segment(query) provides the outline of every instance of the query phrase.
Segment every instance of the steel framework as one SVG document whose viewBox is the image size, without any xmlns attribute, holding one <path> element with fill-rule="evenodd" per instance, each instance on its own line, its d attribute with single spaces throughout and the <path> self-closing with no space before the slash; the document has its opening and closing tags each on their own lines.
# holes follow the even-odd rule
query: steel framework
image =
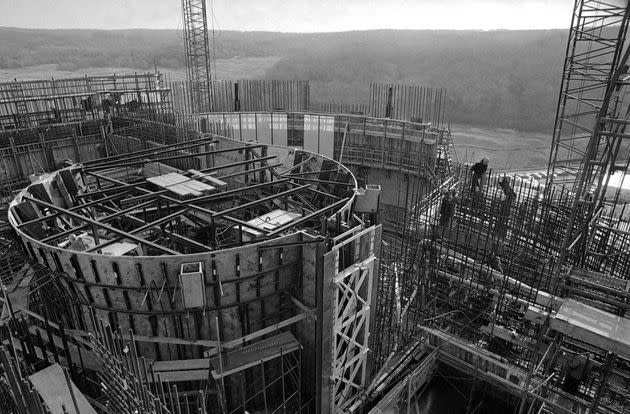
<svg viewBox="0 0 630 414">
<path fill-rule="evenodd" d="M 345 240 L 338 242 L 324 258 L 326 268 L 333 270 L 332 289 L 325 301 L 329 301 L 332 320 L 332 325 L 324 337 L 330 336 L 329 346 L 324 350 L 330 352 L 330 393 L 322 393 L 321 412 L 342 412 L 350 406 L 368 384 L 370 376 L 370 368 L 369 343 L 374 323 L 374 308 L 380 249 L 377 242 L 380 238 L 381 226 L 374 226 L 354 234 Z"/>
<path fill-rule="evenodd" d="M 616 84 L 610 80 L 614 77 L 621 57 L 629 20 L 627 0 L 602 1 L 598 0 L 576 0 L 574 7 L 563 73 L 548 169 L 548 183 L 561 183 L 570 187 L 577 182 L 580 170 L 585 168 L 584 161 L 588 156 L 589 145 L 601 124 L 596 121 L 601 113 L 607 114 L 607 98 Z"/>
<path fill-rule="evenodd" d="M 563 82 L 549 167 L 548 184 L 563 183 L 573 191 L 573 205 L 564 237 L 558 265 L 558 272 L 569 264 L 584 267 L 589 260 L 589 246 L 596 236 L 605 240 L 610 237 L 610 231 L 604 233 L 600 231 L 605 220 L 615 215 L 619 194 L 619 190 L 610 195 L 607 191 L 611 178 L 617 173 L 620 177 L 620 189 L 628 171 L 629 159 L 627 140 L 630 136 L 624 132 L 630 118 L 627 77 L 630 52 L 624 45 L 630 12 L 627 0 L 612 4 L 599 1 L 576 1 Z M 570 134 L 563 136 L 561 130 L 564 123 L 571 126 Z M 563 152 L 565 157 L 557 157 Z M 585 105 L 589 109 L 581 110 Z"/>
<path fill-rule="evenodd" d="M 213 107 L 212 100 L 210 58 L 207 22 L 206 4 L 205 0 L 182 0 L 183 13 L 184 19 L 184 35 L 186 56 L 187 78 L 189 82 L 192 94 L 192 108 L 194 113 L 199 113 L 211 111 Z"/>
</svg>

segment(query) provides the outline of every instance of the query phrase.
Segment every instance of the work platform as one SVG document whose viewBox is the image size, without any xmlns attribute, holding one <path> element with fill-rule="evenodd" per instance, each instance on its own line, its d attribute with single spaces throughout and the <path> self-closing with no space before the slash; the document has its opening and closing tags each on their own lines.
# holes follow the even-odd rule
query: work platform
<svg viewBox="0 0 630 414">
<path fill-rule="evenodd" d="M 160 381 L 176 382 L 209 380 L 208 370 L 212 367 L 211 375 L 216 380 L 244 370 L 272 359 L 277 358 L 302 348 L 295 337 L 289 332 L 283 332 L 271 337 L 232 351 L 225 353 L 220 362 L 218 357 L 210 359 L 202 358 L 185 360 L 157 361 L 152 364 L 153 372 L 160 377 Z"/>
<path fill-rule="evenodd" d="M 630 320 L 601 310 L 577 301 L 569 299 L 565 301 L 559 310 L 551 320 L 550 324 L 552 328 L 567 335 L 606 350 L 623 358 L 630 359 Z"/>
<path fill-rule="evenodd" d="M 222 356 L 220 361 L 218 357 L 212 359 L 211 363 L 214 368 L 211 373 L 214 379 L 216 380 L 244 370 L 270 360 L 281 357 L 302 348 L 294 336 L 289 332 L 282 332 L 282 333 L 230 352 Z"/>
</svg>

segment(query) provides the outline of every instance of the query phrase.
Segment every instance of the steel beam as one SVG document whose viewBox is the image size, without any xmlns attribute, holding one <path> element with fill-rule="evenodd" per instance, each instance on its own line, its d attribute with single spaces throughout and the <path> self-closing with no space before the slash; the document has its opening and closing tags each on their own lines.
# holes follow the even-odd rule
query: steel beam
<svg viewBox="0 0 630 414">
<path fill-rule="evenodd" d="M 159 158 L 149 158 L 149 156 L 132 157 L 135 158 L 140 158 L 136 161 L 131 163 L 131 159 L 127 160 L 121 160 L 126 162 L 123 166 L 128 166 L 143 165 L 149 162 L 157 162 L 198 156 L 207 155 L 212 155 L 243 150 L 243 148 L 236 147 L 234 148 L 230 148 L 218 150 L 213 150 L 191 153 L 177 155 Z M 117 160 L 113 160 L 113 161 L 106 163 L 88 167 L 88 169 L 94 169 L 107 168 L 111 166 L 119 166 L 121 161 Z M 165 151 L 159 151 L 162 152 L 169 152 L 178 151 L 181 149 L 178 148 L 174 149 L 169 149 Z M 193 145 L 195 146 L 203 145 L 202 144 Z"/>
<path fill-rule="evenodd" d="M 198 146 L 200 145 L 219 142 L 210 138 L 199 138 L 201 139 L 191 140 L 180 143 L 154 148 L 136 151 L 127 154 L 117 155 L 86 162 L 82 165 L 91 167 L 116 162 L 127 161 L 152 155 L 156 155 L 180 150 Z"/>
<path fill-rule="evenodd" d="M 337 185 L 339 185 L 349 187 L 354 187 L 354 184 L 350 183 L 331 181 L 315 179 L 308 178 L 292 177 L 293 180 L 300 181 L 304 181 L 322 184 Z"/>
<path fill-rule="evenodd" d="M 262 171 L 266 170 L 270 170 L 273 171 L 273 169 L 284 164 L 280 163 L 276 163 L 278 164 L 266 165 L 261 167 L 255 168 L 249 170 L 241 171 L 222 176 L 216 177 L 222 179 L 232 178 L 237 176 L 251 174 Z"/>
<path fill-rule="evenodd" d="M 175 241 L 184 244 L 198 248 L 202 251 L 213 251 L 213 249 L 203 244 L 196 241 L 172 232 L 166 230 L 162 230 L 165 234 Z M 126 214 L 125 217 L 143 226 L 147 224 L 147 223 L 139 218 Z M 109 207 L 103 206 L 98 206 L 100 207 L 115 213 L 115 210 Z"/>
<path fill-rule="evenodd" d="M 178 205 L 188 205 L 191 209 L 207 214 L 211 216 L 218 212 L 216 212 L 196 205 L 191 205 L 186 202 L 162 195 L 157 195 L 157 197 L 175 204 Z M 233 217 L 227 216 L 222 216 L 222 219 L 229 221 L 254 230 L 258 232 L 266 233 L 261 229 L 246 222 Z M 124 184 L 124 182 L 99 174 L 92 172 L 87 173 L 91 175 L 97 177 L 106 181 L 112 182 L 118 184 Z M 144 189 L 138 189 L 147 193 L 153 193 L 152 191 Z"/>
<path fill-rule="evenodd" d="M 142 244 L 149 246 L 168 254 L 177 255 L 182 254 L 150 241 L 146 240 L 124 231 L 95 220 L 86 217 L 76 213 L 55 205 L 39 199 L 24 195 L 23 198 L 37 204 L 63 213 L 78 220 L 81 220 L 85 222 L 102 228 L 106 230 L 130 239 Z"/>
<path fill-rule="evenodd" d="M 205 196 L 202 196 L 186 200 L 190 203 L 199 202 L 210 202 L 238 194 L 241 194 L 246 191 L 256 189 L 260 189 L 265 187 L 272 186 L 278 184 L 282 184 L 288 181 L 288 179 L 281 179 L 283 180 L 271 181 L 263 183 L 234 189 L 218 193 Z"/>
<path fill-rule="evenodd" d="M 132 191 L 138 187 L 141 183 L 135 184 L 127 184 L 119 186 L 110 187 L 103 189 L 98 190 L 89 192 L 90 193 L 78 194 L 75 196 L 78 198 L 87 198 L 91 196 L 110 193 L 117 191 L 123 191 L 128 189 Z"/>
<path fill-rule="evenodd" d="M 224 165 L 212 167 L 205 169 L 199 171 L 205 173 L 210 172 L 217 171 L 229 168 L 237 167 L 250 164 L 261 161 L 264 161 L 276 158 L 276 156 L 269 156 L 261 158 L 246 160 Z M 222 178 L 221 176 L 216 178 Z"/>
<path fill-rule="evenodd" d="M 151 200 L 146 202 L 132 207 L 127 209 L 118 211 L 114 214 L 101 218 L 95 221 L 103 223 L 107 222 L 135 209 L 144 207 L 151 204 L 155 202 L 155 200 Z M 54 240 L 61 238 L 90 226 L 85 224 L 83 225 L 66 230 L 48 237 L 41 240 L 41 242 L 45 243 L 49 243 Z M 61 212 L 57 214 L 65 214 Z"/>
<path fill-rule="evenodd" d="M 286 225 L 279 228 L 270 232 L 267 236 L 271 237 L 275 236 L 291 228 L 313 219 L 314 218 L 323 214 L 333 209 L 340 207 L 348 202 L 349 198 L 344 198 L 332 204 L 301 218 L 286 224 Z"/>
<path fill-rule="evenodd" d="M 132 234 L 140 233 L 162 224 L 167 223 L 176 218 L 180 216 L 191 208 L 187 207 L 183 209 L 171 214 L 132 230 L 127 233 Z M 87 252 L 92 252 L 97 251 L 101 249 L 117 242 L 124 237 L 114 239 L 110 240 L 97 245 L 87 250 Z"/>
<path fill-rule="evenodd" d="M 233 207 L 214 214 L 214 217 L 220 217 L 226 214 L 232 213 L 241 210 L 249 208 L 274 199 L 282 196 L 286 196 L 303 190 L 307 189 L 309 185 L 302 185 L 302 186 L 294 188 L 256 200 L 249 203 L 244 204 Z"/>
<path fill-rule="evenodd" d="M 126 190 L 124 189 L 120 193 L 115 195 L 96 200 L 83 204 L 75 206 L 69 209 L 69 211 L 75 211 L 109 201 L 122 197 L 131 191 L 131 189 Z M 52 214 L 35 219 L 22 223 L 17 226 L 19 228 L 35 223 L 48 220 L 62 215 L 62 213 L 58 212 Z"/>
</svg>

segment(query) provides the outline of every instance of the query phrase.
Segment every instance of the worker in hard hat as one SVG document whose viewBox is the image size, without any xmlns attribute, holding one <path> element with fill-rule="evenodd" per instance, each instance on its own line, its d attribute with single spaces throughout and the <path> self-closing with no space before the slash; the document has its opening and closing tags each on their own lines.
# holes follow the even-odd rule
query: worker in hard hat
<svg viewBox="0 0 630 414">
<path fill-rule="evenodd" d="M 454 190 L 450 190 L 447 188 L 441 188 L 442 199 L 440 207 L 440 226 L 446 228 L 450 225 L 454 216 L 457 198 Z"/>
<path fill-rule="evenodd" d="M 498 237 L 501 239 L 505 238 L 507 234 L 509 217 L 510 217 L 513 203 L 516 198 L 516 194 L 512 188 L 510 178 L 505 175 L 499 183 L 499 187 L 501 188 L 502 192 L 501 202 L 495 226 L 495 230 Z"/>
<path fill-rule="evenodd" d="M 488 168 L 489 163 L 489 159 L 484 157 L 482 160 L 476 163 L 471 167 L 472 177 L 472 193 L 479 193 L 482 189 L 483 179 L 486 172 Z"/>
<path fill-rule="evenodd" d="M 595 355 L 592 353 L 587 353 L 586 355 L 580 354 L 575 355 L 571 358 L 566 367 L 566 375 L 562 386 L 562 390 L 572 395 L 576 395 L 580 384 L 587 379 L 590 372 L 593 366 L 593 362 Z"/>
</svg>

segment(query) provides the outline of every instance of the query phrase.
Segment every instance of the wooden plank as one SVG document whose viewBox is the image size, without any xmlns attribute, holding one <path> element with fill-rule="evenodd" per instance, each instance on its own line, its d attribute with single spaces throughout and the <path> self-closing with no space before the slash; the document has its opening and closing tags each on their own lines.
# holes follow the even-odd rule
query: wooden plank
<svg viewBox="0 0 630 414">
<path fill-rule="evenodd" d="M 176 185 L 169 186 L 167 189 L 171 191 L 175 192 L 183 196 L 184 197 L 201 197 L 203 194 L 200 192 L 192 189 L 183 184 L 174 184 Z"/>
<path fill-rule="evenodd" d="M 551 327 L 567 335 L 611 352 L 626 359 L 630 359 L 630 320 L 612 314 L 568 298 L 563 304 L 551 322 Z"/>
<path fill-rule="evenodd" d="M 148 178 L 146 180 L 160 187 L 170 191 L 183 197 L 189 197 L 193 196 L 198 197 L 204 194 L 193 187 L 187 185 L 191 180 L 191 179 L 178 173 L 170 173 L 162 175 Z M 205 186 L 204 189 L 209 190 Z"/>
<path fill-rule="evenodd" d="M 218 379 L 236 373 L 265 361 L 271 360 L 294 351 L 301 349 L 301 345 L 290 332 L 283 332 L 270 338 L 265 339 L 226 354 L 221 356 L 223 372 L 217 372 L 219 365 L 218 356 L 211 360 L 212 366 L 216 369 L 212 371 L 213 378 Z"/>
<path fill-rule="evenodd" d="M 200 192 L 204 194 L 208 194 L 213 193 L 216 189 L 216 188 L 207 184 L 195 180 L 191 180 L 186 182 L 181 183 L 181 185 L 185 186 L 191 189 L 191 190 Z"/>
<path fill-rule="evenodd" d="M 592 285 L 594 287 L 596 286 L 612 288 L 620 294 L 623 294 L 626 287 L 627 281 L 622 279 L 605 275 L 605 274 L 585 269 L 573 268 L 569 275 L 570 278 L 578 282 L 585 282 Z"/>
<path fill-rule="evenodd" d="M 157 372 L 177 371 L 190 370 L 208 369 L 209 365 L 209 362 L 207 358 L 202 358 L 200 359 L 174 360 L 166 361 L 157 361 L 153 363 L 153 370 Z"/>
<path fill-rule="evenodd" d="M 219 179 L 212 176 L 213 173 L 206 174 L 196 170 L 191 169 L 187 171 L 197 180 L 205 181 L 211 184 L 216 188 L 222 189 L 227 187 L 228 185 L 227 183 Z"/>
<path fill-rule="evenodd" d="M 197 381 L 208 380 L 208 367 L 204 370 L 180 371 L 175 371 L 155 372 L 160 375 L 160 380 L 163 382 L 174 382 Z M 153 382 L 153 378 L 154 377 L 150 376 L 146 378 L 149 382 Z M 207 359 L 205 364 L 207 365 Z"/>
</svg>

